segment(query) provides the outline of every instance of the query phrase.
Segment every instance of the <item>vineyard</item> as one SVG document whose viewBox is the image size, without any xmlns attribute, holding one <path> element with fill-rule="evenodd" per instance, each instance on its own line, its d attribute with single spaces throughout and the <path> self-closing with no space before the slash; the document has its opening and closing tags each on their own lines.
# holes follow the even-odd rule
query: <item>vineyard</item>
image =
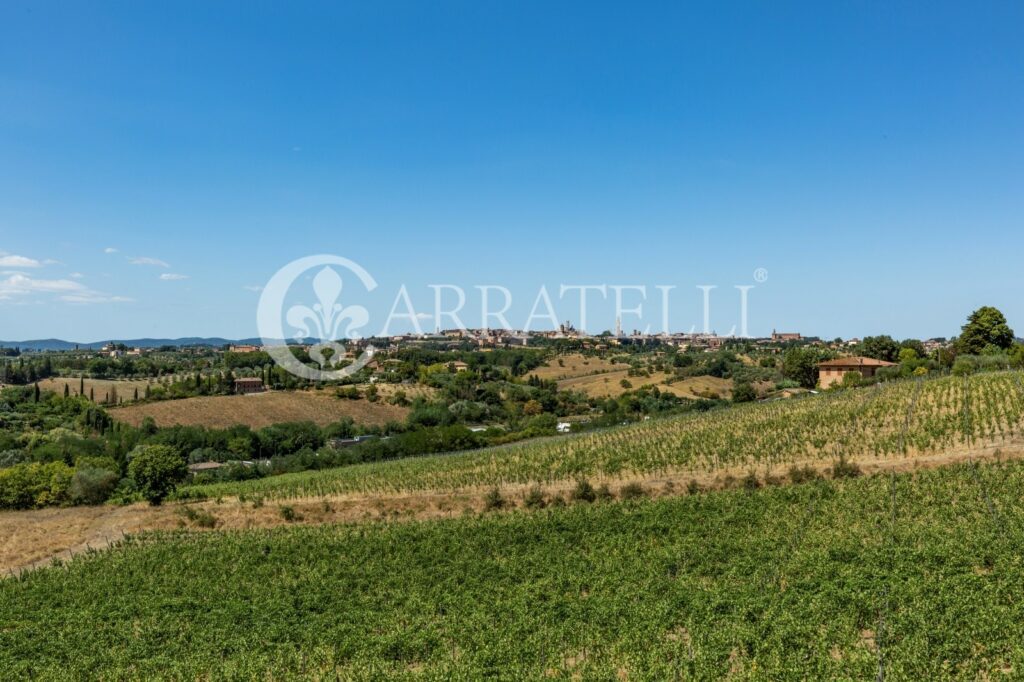
<svg viewBox="0 0 1024 682">
<path fill-rule="evenodd" d="M 0 666 L 7 679 L 349 679 L 416 678 L 445 679 L 575 677 L 586 679 L 994 679 L 1019 676 L 1024 667 L 1024 571 L 1019 550 L 1024 539 L 1024 463 L 993 463 L 745 491 L 716 492 L 652 501 L 609 503 L 432 522 L 308 527 L 229 533 L 151 535 L 47 569 L 0 582 Z M 850 408 L 860 419 L 919 390 L 910 384 L 865 405 L 857 395 Z M 954 381 L 921 390 L 922 423 L 932 423 L 927 405 L 936 394 L 962 395 L 963 385 Z M 897 439 L 903 414 L 889 417 Z"/>
<path fill-rule="evenodd" d="M 458 454 L 414 458 L 193 488 L 186 493 L 213 497 L 249 493 L 281 498 L 341 494 L 463 489 L 485 485 L 548 483 L 582 477 L 610 480 L 688 472 L 713 472 L 724 467 L 762 468 L 808 461 L 828 461 L 844 457 L 858 461 L 885 460 L 1006 445 L 1019 441 L 1024 417 L 1024 382 L 1018 372 L 998 372 L 971 376 L 894 382 L 867 389 L 826 394 L 807 398 L 741 405 L 728 409 L 653 420 L 607 430 Z"/>
</svg>

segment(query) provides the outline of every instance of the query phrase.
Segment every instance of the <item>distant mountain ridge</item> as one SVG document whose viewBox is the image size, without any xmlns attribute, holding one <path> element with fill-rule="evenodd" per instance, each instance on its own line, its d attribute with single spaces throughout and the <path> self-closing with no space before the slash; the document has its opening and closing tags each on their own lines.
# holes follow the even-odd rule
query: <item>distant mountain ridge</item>
<svg viewBox="0 0 1024 682">
<path fill-rule="evenodd" d="M 185 337 L 174 339 L 147 338 L 125 339 L 110 339 L 88 343 L 72 342 L 59 339 L 42 339 L 19 341 L 0 341 L 0 348 L 19 348 L 23 350 L 57 351 L 74 350 L 76 347 L 83 350 L 96 350 L 111 342 L 123 344 L 129 347 L 152 348 L 163 346 L 220 346 L 233 344 L 244 345 L 262 345 L 262 340 L 258 338 L 236 339 L 227 339 L 219 337 Z"/>
</svg>

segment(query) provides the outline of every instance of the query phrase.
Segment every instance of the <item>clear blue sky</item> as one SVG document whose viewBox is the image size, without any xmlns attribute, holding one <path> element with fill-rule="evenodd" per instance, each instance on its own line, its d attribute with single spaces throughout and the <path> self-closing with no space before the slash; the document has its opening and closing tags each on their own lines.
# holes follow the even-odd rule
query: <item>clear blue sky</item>
<svg viewBox="0 0 1024 682">
<path fill-rule="evenodd" d="M 377 320 L 388 313 L 399 284 L 406 283 L 419 310 L 431 311 L 430 283 L 504 284 L 517 295 L 510 321 L 523 322 L 542 283 L 553 293 L 559 318 L 576 317 L 576 299 L 556 300 L 559 283 L 645 284 L 650 287 L 648 323 L 658 326 L 655 284 L 674 284 L 673 327 L 702 325 L 700 284 L 716 284 L 713 326 L 722 333 L 739 320 L 734 285 L 753 284 L 754 269 L 766 268 L 769 279 L 750 292 L 750 332 L 766 335 L 773 327 L 830 337 L 888 333 L 901 338 L 954 335 L 970 310 L 985 303 L 1001 307 L 1019 334 L 1024 333 L 1024 309 L 1019 262 L 1024 249 L 1024 3 L 553 3 L 549 2 L 377 3 L 9 3 L 0 9 L 0 340 L 55 336 L 84 342 L 118 336 L 255 335 L 256 289 L 290 259 L 327 251 L 358 261 L 379 281 L 379 290 L 362 301 Z M 611 301 L 592 308 L 592 331 L 614 325 Z M 471 296 L 465 318 L 472 325 L 479 302 Z"/>
</svg>

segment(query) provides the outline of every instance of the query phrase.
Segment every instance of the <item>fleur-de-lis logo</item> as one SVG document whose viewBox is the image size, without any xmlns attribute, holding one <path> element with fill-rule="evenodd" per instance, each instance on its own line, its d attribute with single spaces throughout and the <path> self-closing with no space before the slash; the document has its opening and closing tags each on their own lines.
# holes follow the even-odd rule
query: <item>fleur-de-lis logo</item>
<svg viewBox="0 0 1024 682">
<path fill-rule="evenodd" d="M 317 380 L 339 379 L 361 369 L 373 357 L 374 347 L 368 346 L 352 364 L 333 370 L 346 355 L 346 349 L 341 340 L 357 340 L 361 338 L 360 329 L 369 322 L 369 312 L 361 305 L 345 305 L 341 300 L 344 287 L 343 279 L 331 265 L 339 265 L 356 274 L 366 291 L 372 291 L 377 284 L 365 270 L 353 262 L 338 256 L 323 255 L 303 258 L 289 264 L 276 273 L 264 289 L 260 302 L 257 318 L 260 334 L 268 351 L 278 364 L 296 375 Z M 301 304 L 291 305 L 283 316 L 292 333 L 286 335 L 282 322 L 282 312 L 286 295 L 301 274 L 315 267 L 320 267 L 313 279 L 312 286 L 316 301 L 312 306 Z M 286 344 L 286 336 L 300 343 L 312 339 L 317 342 L 307 350 L 310 357 L 320 366 L 317 370 L 298 361 Z"/>
<path fill-rule="evenodd" d="M 363 306 L 355 305 L 344 306 L 339 300 L 344 286 L 342 278 L 331 267 L 323 267 L 313 279 L 313 289 L 318 301 L 311 307 L 304 305 L 294 305 L 289 308 L 286 315 L 287 322 L 294 328 L 296 340 L 302 340 L 312 337 L 320 341 L 309 349 L 310 356 L 323 368 L 334 365 L 344 357 L 345 348 L 337 342 L 340 338 L 351 339 L 359 338 L 358 329 L 369 321 L 369 314 Z M 348 323 L 343 330 L 342 325 L 347 319 Z M 325 353 L 328 348 L 331 352 Z"/>
</svg>

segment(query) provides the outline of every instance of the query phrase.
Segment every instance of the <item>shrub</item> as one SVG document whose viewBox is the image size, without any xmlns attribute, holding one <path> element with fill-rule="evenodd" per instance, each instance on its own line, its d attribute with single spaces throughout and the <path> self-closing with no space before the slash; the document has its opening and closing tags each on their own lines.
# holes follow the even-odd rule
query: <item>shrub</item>
<svg viewBox="0 0 1024 682">
<path fill-rule="evenodd" d="M 743 488 L 749 491 L 756 490 L 761 487 L 761 483 L 754 471 L 750 471 L 742 478 L 742 484 Z"/>
<path fill-rule="evenodd" d="M 34 463 L 24 463 L 0 470 L 0 508 L 17 509 L 25 509 L 60 504 L 68 499 L 68 491 L 75 471 L 62 462 L 51 462 L 46 464 Z"/>
<path fill-rule="evenodd" d="M 596 500 L 597 494 L 592 485 L 587 480 L 580 480 L 577 483 L 571 494 L 571 499 L 578 502 L 592 503 Z"/>
<path fill-rule="evenodd" d="M 141 495 L 153 506 L 159 505 L 187 475 L 187 468 L 183 459 L 170 446 L 160 445 L 138 446 L 132 453 L 128 469 L 129 475 L 135 482 Z"/>
<path fill-rule="evenodd" d="M 543 490 L 538 486 L 533 486 L 528 492 L 524 498 L 524 504 L 527 509 L 538 509 L 546 507 L 546 502 Z"/>
<path fill-rule="evenodd" d="M 484 511 L 493 511 L 502 509 L 505 505 L 505 501 L 501 495 L 500 491 L 497 487 L 493 487 L 486 495 L 484 499 Z"/>
<path fill-rule="evenodd" d="M 631 483 L 622 487 L 619 492 L 620 498 L 623 500 L 631 500 L 643 498 L 647 495 L 647 492 L 641 484 L 637 483 Z"/>
<path fill-rule="evenodd" d="M 279 507 L 279 515 L 287 522 L 293 522 L 301 519 L 292 506 L 284 505 Z"/>
<path fill-rule="evenodd" d="M 72 503 L 82 505 L 97 505 L 106 501 L 113 494 L 121 478 L 113 470 L 106 468 L 99 468 L 88 467 L 77 469 L 70 483 L 69 494 Z"/>
<path fill-rule="evenodd" d="M 201 509 L 196 509 L 185 505 L 179 512 L 198 527 L 211 529 L 216 527 L 218 522 L 215 516 L 211 513 Z"/>
<path fill-rule="evenodd" d="M 597 500 L 602 501 L 609 501 L 614 500 L 614 496 L 607 484 L 603 484 L 599 486 L 595 492 Z"/>
<path fill-rule="evenodd" d="M 817 471 L 809 465 L 805 465 L 801 467 L 794 465 L 789 468 L 788 477 L 793 484 L 798 484 L 815 480 L 818 476 Z"/>
<path fill-rule="evenodd" d="M 757 395 L 756 391 L 750 383 L 739 383 L 733 388 L 732 401 L 735 403 L 751 402 L 757 400 Z"/>
<path fill-rule="evenodd" d="M 693 478 L 687 485 L 687 493 L 691 495 L 698 494 L 701 490 L 699 483 Z"/>
<path fill-rule="evenodd" d="M 840 459 L 835 463 L 831 469 L 833 479 L 854 478 L 859 476 L 863 473 L 858 465 L 845 459 L 845 456 L 840 456 Z"/>
</svg>

